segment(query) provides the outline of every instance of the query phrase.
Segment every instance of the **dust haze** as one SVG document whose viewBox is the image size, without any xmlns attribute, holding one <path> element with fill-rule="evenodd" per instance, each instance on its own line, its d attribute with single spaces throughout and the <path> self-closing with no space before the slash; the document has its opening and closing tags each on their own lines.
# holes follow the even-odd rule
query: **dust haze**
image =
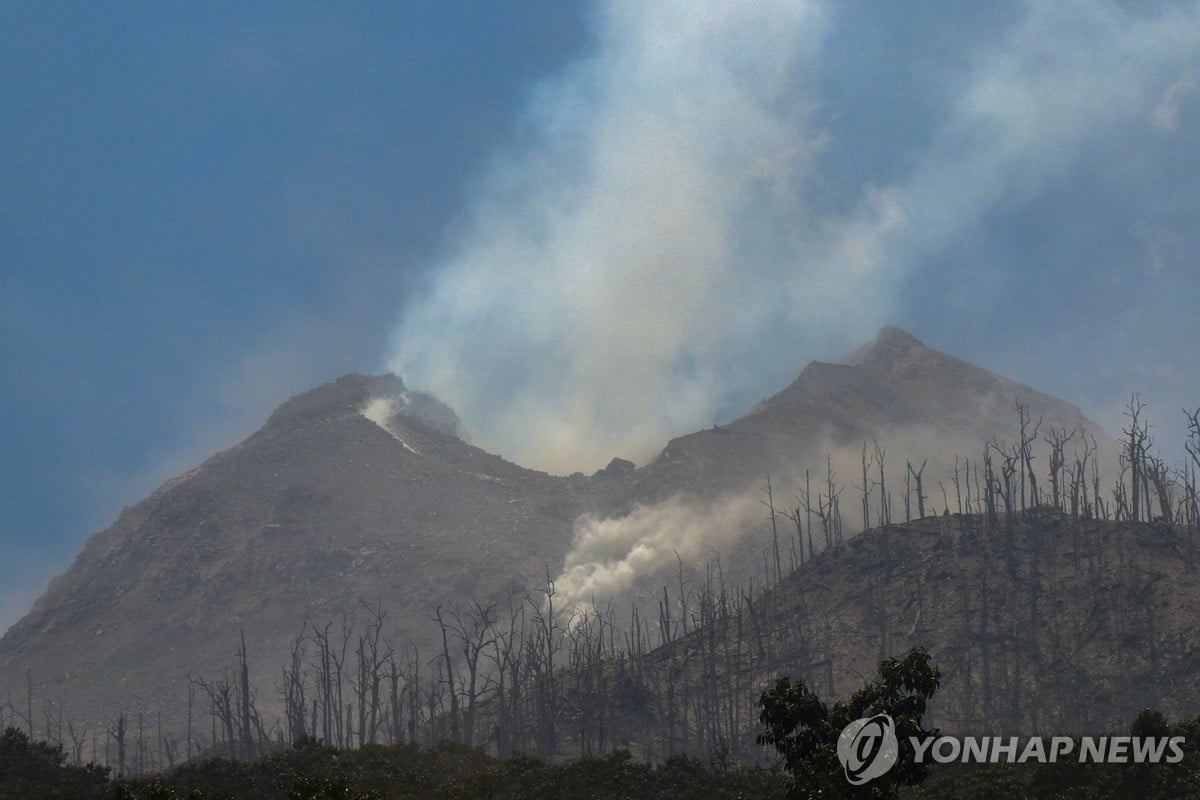
<svg viewBox="0 0 1200 800">
<path fill-rule="evenodd" d="M 533 91 L 514 143 L 496 153 L 457 223 L 449 229 L 429 282 L 403 312 L 388 363 L 410 385 L 431 391 L 457 410 L 480 446 L 531 467 L 561 474 L 595 470 L 617 455 L 642 463 L 671 436 L 727 419 L 782 385 L 812 358 L 835 359 L 889 320 L 903 323 L 914 296 L 930 295 L 965 309 L 1011 290 L 1007 277 L 972 262 L 969 243 L 998 215 L 1021 207 L 1083 168 L 1108 170 L 1147 135 L 1178 136 L 1195 90 L 1193 55 L 1200 46 L 1200 16 L 1193 4 L 1172 4 L 1152 13 L 1135 12 L 1115 2 L 1016 3 L 1006 25 L 990 27 L 982 44 L 954 57 L 954 78 L 928 87 L 946 106 L 885 177 L 840 186 L 824 162 L 839 109 L 821 96 L 818 76 L 842 55 L 825 49 L 840 8 L 819 1 L 708 5 L 613 2 L 596 5 L 591 51 Z M 933 274 L 927 266 L 953 250 L 964 262 Z"/>
<path fill-rule="evenodd" d="M 808 207 L 809 189 L 824 136 L 807 86 L 826 11 L 816 2 L 758 4 L 606 3 L 597 16 L 594 53 L 538 89 L 528 111 L 523 145 L 498 155 L 450 242 L 428 293 L 405 311 L 391 365 L 411 385 L 430 390 L 458 410 L 481 446 L 529 466 L 559 473 L 595 470 L 616 455 L 642 462 L 672 435 L 712 422 L 727 407 L 752 402 L 775 343 L 787 340 L 808 353 L 847 344 L 838 322 L 851 313 L 870 331 L 888 314 L 892 278 L 879 258 L 882 237 L 900 222 L 890 193 L 870 190 L 849 219 L 830 219 Z M 804 363 L 795 356 L 765 370 L 776 381 Z"/>
<path fill-rule="evenodd" d="M 770 584 L 776 537 L 785 576 L 791 565 L 827 549 L 819 509 L 828 495 L 827 480 L 832 479 L 842 537 L 848 540 L 868 525 L 881 525 L 881 484 L 891 523 L 922 516 L 915 477 L 920 474 L 925 517 L 981 508 L 984 453 L 989 444 L 1009 449 L 1018 439 L 1016 415 L 1012 403 L 990 396 L 981 402 L 976 416 L 993 424 L 975 435 L 922 425 L 898 426 L 855 445 L 829 436 L 771 474 L 761 474 L 736 491 L 709 498 L 680 493 L 658 503 L 637 506 L 627 514 L 602 517 L 587 514 L 575 522 L 573 544 L 555 584 L 564 613 L 632 601 L 653 609 L 656 595 L 666 585 L 674 595 L 680 571 L 694 588 L 707 563 L 720 562 L 731 583 L 744 583 L 751 575 L 758 586 Z M 1056 430 L 1072 435 L 1064 451 L 1068 468 L 1087 451 L 1088 475 L 1095 466 L 1107 492 L 1118 473 L 1117 452 L 1108 433 L 1085 423 L 1071 429 L 1072 420 L 1032 418 L 1029 431 L 1042 419 L 1033 448 L 1033 465 L 1043 497 L 1049 497 L 1049 445 L 1044 438 Z M 768 478 L 776 517 L 773 530 L 767 492 Z M 864 520 L 862 501 L 864 485 L 868 495 L 868 514 Z M 993 448 L 993 467 L 999 475 L 1000 458 Z M 881 474 L 878 455 L 883 457 L 884 468 Z M 801 534 L 793 519 L 801 518 Z"/>
</svg>

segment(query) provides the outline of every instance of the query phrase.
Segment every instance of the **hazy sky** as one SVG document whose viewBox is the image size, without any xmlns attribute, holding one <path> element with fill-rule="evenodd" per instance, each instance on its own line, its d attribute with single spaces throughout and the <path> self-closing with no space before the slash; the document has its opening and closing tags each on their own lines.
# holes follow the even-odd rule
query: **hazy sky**
<svg viewBox="0 0 1200 800">
<path fill-rule="evenodd" d="M 394 369 L 457 406 L 476 441 L 516 460 L 553 470 L 594 469 L 616 454 L 645 459 L 670 435 L 711 423 L 781 388 L 812 358 L 834 359 L 893 321 L 935 346 L 1070 400 L 1114 428 L 1122 401 L 1135 389 L 1151 404 L 1161 440 L 1180 429 L 1178 408 L 1200 404 L 1196 343 L 1200 330 L 1200 3 L 769 2 L 750 4 L 599 2 L 586 3 L 272 4 L 0 4 L 0 548 L 0 630 L 13 620 L 94 533 L 163 480 L 246 435 L 285 397 L 346 372 Z"/>
</svg>

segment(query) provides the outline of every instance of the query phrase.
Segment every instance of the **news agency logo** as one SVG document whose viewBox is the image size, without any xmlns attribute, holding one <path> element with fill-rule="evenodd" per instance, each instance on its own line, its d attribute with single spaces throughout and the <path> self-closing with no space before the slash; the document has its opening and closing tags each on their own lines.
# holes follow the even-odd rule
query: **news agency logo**
<svg viewBox="0 0 1200 800">
<path fill-rule="evenodd" d="M 911 738 L 915 763 L 1034 763 L 1053 763 L 1064 760 L 1075 760 L 1079 763 L 1138 764 L 1178 763 L 1183 760 L 1185 737 L 1085 736 L 1078 740 L 1065 736 L 1044 737 L 952 736 Z"/>
<path fill-rule="evenodd" d="M 887 773 L 896 763 L 900 752 L 893 719 L 888 714 L 880 714 L 875 716 L 856 720 L 847 725 L 842 731 L 837 742 L 837 754 L 847 780 L 852 785 L 862 785 Z"/>
<path fill-rule="evenodd" d="M 1074 738 L 1065 736 L 1044 737 L 958 736 L 942 736 L 909 737 L 914 763 L 1053 763 L 1063 760 L 1076 760 L 1080 763 L 1138 764 L 1179 763 L 1184 759 L 1185 736 L 1157 737 L 1111 736 Z M 887 713 L 854 720 L 841 731 L 837 744 L 837 755 L 849 783 L 857 787 L 882 776 L 894 767 L 899 757 L 899 749 L 894 720 Z"/>
</svg>

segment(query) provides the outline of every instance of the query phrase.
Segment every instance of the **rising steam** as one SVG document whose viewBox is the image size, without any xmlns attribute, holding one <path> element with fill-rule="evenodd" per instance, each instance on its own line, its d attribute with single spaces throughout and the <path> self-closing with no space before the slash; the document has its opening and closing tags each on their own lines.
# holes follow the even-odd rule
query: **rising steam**
<svg viewBox="0 0 1200 800">
<path fill-rule="evenodd" d="M 782 341 L 827 330 L 854 305 L 869 326 L 882 317 L 889 280 L 878 272 L 877 238 L 898 216 L 888 195 L 876 192 L 864 201 L 860 217 L 830 229 L 814 223 L 803 199 L 822 140 L 805 84 L 823 23 L 816 3 L 607 3 L 597 23 L 596 53 L 541 89 L 530 112 L 531 142 L 496 159 L 428 296 L 409 309 L 398 332 L 393 366 L 409 383 L 430 389 L 462 413 L 481 444 L 531 466 L 560 472 L 596 468 L 617 454 L 641 460 L 662 445 L 665 436 L 711 422 L 733 385 L 749 383 L 746 364 L 762 364 L 767 330 Z M 780 377 L 802 365 L 788 360 L 776 367 Z M 821 295 L 821 303 L 807 301 L 807 291 Z"/>
<path fill-rule="evenodd" d="M 1171 3 L 1150 14 L 1113 2 L 1019 3 L 1012 24 L 988 32 L 988 45 L 942 68 L 956 79 L 929 90 L 946 98 L 923 135 L 877 181 L 830 187 L 821 162 L 838 109 L 823 106 L 818 77 L 835 55 L 822 50 L 834 6 L 818 0 L 752 3 L 632 2 L 610 0 L 597 5 L 592 53 L 534 92 L 519 143 L 496 155 L 420 297 L 404 311 L 389 364 L 408 384 L 432 391 L 460 413 L 481 446 L 531 466 L 561 473 L 598 468 L 616 454 L 642 461 L 670 435 L 707 425 L 784 385 L 811 356 L 836 357 L 897 313 L 903 293 L 936 291 L 944 300 L 979 304 L 979 276 L 922 274 L 921 266 L 946 249 L 969 240 L 992 211 L 1018 207 L 1082 165 L 1102 170 L 1122 160 L 1131 130 L 1174 129 L 1191 84 L 1179 83 L 1200 43 L 1197 6 Z"/>
</svg>

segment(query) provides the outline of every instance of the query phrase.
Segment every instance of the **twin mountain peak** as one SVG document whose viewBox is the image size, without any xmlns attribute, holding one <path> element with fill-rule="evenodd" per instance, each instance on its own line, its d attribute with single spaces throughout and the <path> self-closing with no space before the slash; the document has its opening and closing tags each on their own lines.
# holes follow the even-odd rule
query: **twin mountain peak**
<svg viewBox="0 0 1200 800">
<path fill-rule="evenodd" d="M 38 697 L 51 698 L 79 717 L 103 720 L 132 702 L 177 709 L 187 675 L 217 675 L 229 665 L 239 628 L 247 636 L 264 698 L 303 621 L 334 619 L 367 603 L 387 609 L 395 640 L 434 646 L 429 621 L 438 605 L 467 597 L 499 597 L 537 584 L 563 565 L 580 515 L 614 516 L 676 496 L 710 498 L 758 489 L 768 474 L 777 479 L 825 468 L 825 453 L 875 439 L 888 446 L 890 463 L 948 460 L 954 451 L 977 455 L 986 438 L 1012 436 L 1018 401 L 1055 428 L 1088 425 L 1077 407 L 928 348 L 906 332 L 891 326 L 839 364 L 814 362 L 790 385 L 735 422 L 672 439 L 655 459 L 640 467 L 618 458 L 592 476 L 555 476 L 523 468 L 463 441 L 454 412 L 435 398 L 409 389 L 396 376 L 349 375 L 288 400 L 251 437 L 165 484 L 88 540 L 80 555 L 0 642 L 0 695 L 25 696 L 27 673 Z"/>
</svg>

